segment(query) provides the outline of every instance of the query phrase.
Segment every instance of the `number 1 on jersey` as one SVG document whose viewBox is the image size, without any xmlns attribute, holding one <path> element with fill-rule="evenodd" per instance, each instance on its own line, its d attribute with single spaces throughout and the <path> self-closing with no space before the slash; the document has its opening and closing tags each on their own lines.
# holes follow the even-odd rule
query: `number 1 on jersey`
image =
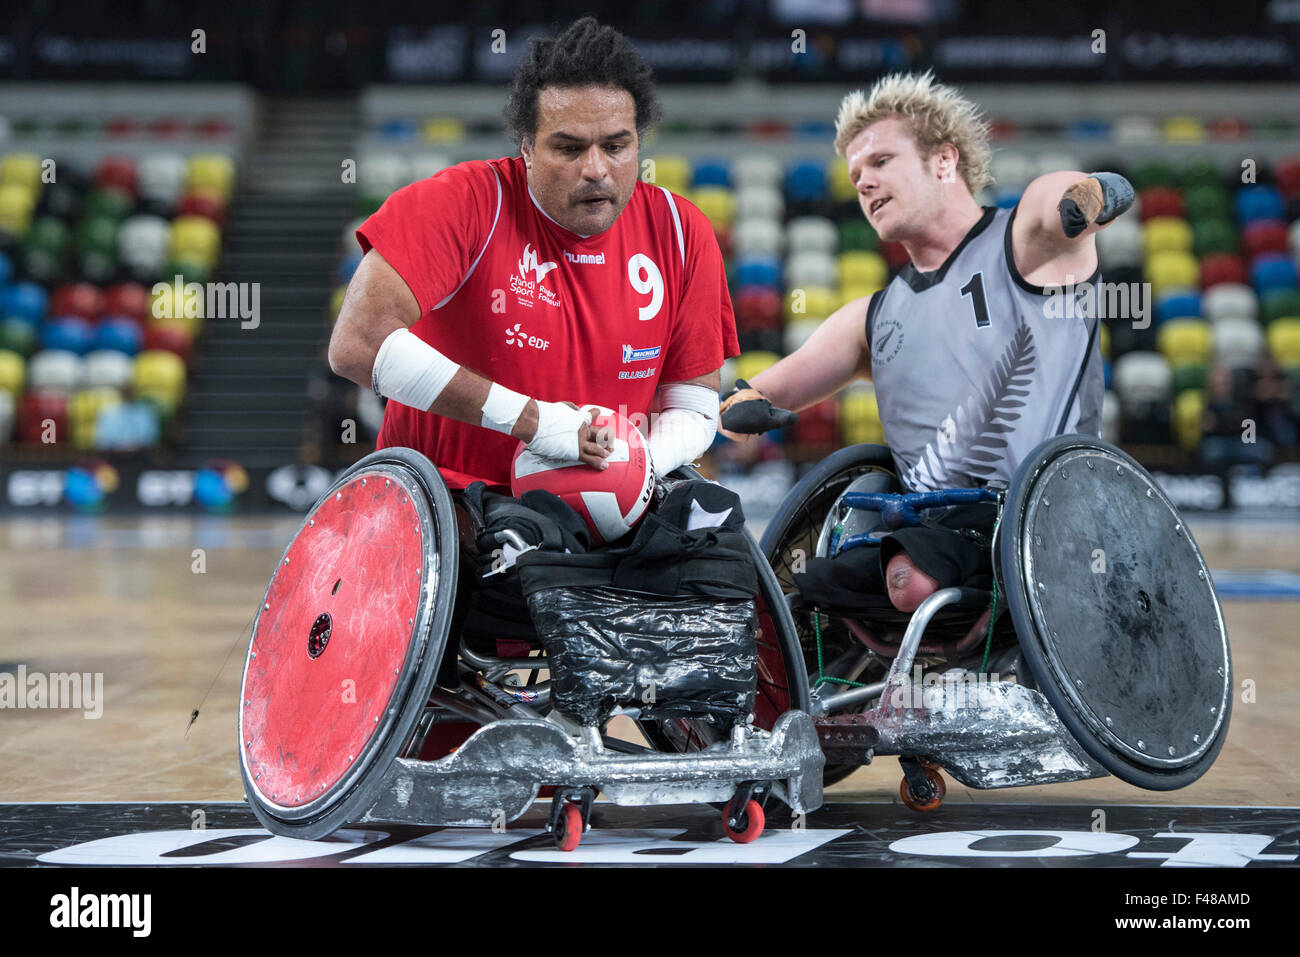
<svg viewBox="0 0 1300 957">
<path fill-rule="evenodd" d="M 963 297 L 970 295 L 974 309 L 977 327 L 984 327 L 990 325 L 990 320 L 985 297 L 981 272 L 977 272 L 961 290 Z"/>
</svg>

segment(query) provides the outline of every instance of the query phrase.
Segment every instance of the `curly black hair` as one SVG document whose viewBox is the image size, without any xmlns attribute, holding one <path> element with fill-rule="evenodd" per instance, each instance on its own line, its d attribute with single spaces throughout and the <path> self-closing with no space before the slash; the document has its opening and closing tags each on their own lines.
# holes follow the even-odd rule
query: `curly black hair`
<svg viewBox="0 0 1300 957">
<path fill-rule="evenodd" d="M 570 87 L 591 85 L 614 86 L 627 90 L 634 100 L 636 126 L 639 139 L 660 121 L 661 107 L 655 93 L 652 70 L 621 33 L 611 27 L 600 25 L 593 16 L 576 20 L 556 38 L 531 38 L 527 54 L 516 70 L 505 112 L 506 131 L 517 146 L 535 135 L 538 118 L 538 96 L 541 89 L 550 86 Z"/>
</svg>

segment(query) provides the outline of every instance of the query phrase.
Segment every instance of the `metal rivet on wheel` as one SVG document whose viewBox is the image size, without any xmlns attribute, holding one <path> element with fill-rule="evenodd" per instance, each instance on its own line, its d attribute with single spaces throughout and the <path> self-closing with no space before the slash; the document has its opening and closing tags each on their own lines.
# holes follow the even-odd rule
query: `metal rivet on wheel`
<svg viewBox="0 0 1300 957">
<path fill-rule="evenodd" d="M 264 604 L 264 610 L 269 610 L 270 607 L 269 602 Z"/>
<path fill-rule="evenodd" d="M 1176 534 L 1182 534 L 1182 526 L 1180 522 L 1175 525 L 1175 530 Z"/>
<path fill-rule="evenodd" d="M 1081 680 L 1076 678 L 1076 687 L 1081 688 L 1083 687 L 1083 684 Z"/>
<path fill-rule="evenodd" d="M 251 702 L 250 700 L 246 699 L 244 702 L 245 707 L 246 707 L 250 706 Z"/>
<path fill-rule="evenodd" d="M 385 487 L 387 487 L 391 485 L 391 480 L 386 479 L 385 482 Z"/>
<path fill-rule="evenodd" d="M 1045 584 L 1041 582 L 1037 582 L 1037 587 L 1040 593 L 1045 592 L 1046 590 Z"/>
<path fill-rule="evenodd" d="M 1217 714 L 1217 706 L 1211 706 L 1210 710 L 1212 714 Z"/>
<path fill-rule="evenodd" d="M 1068 470 L 1062 468 L 1061 475 L 1061 479 L 1068 479 Z"/>
<path fill-rule="evenodd" d="M 254 776 L 256 780 L 260 779 L 260 772 L 256 772 Z"/>
<path fill-rule="evenodd" d="M 284 564 L 288 564 L 290 560 L 288 556 L 287 555 L 284 559 Z"/>
<path fill-rule="evenodd" d="M 408 618 L 408 625 L 412 625 L 413 624 L 413 620 L 412 618 Z"/>
<path fill-rule="evenodd" d="M 348 761 L 351 762 L 355 759 L 353 755 L 349 755 L 348 757 Z"/>
<path fill-rule="evenodd" d="M 341 492 L 337 493 L 336 494 L 336 500 L 341 500 Z"/>
<path fill-rule="evenodd" d="M 1153 491 L 1149 486 L 1146 491 L 1147 497 L 1149 498 L 1153 497 Z"/>
<path fill-rule="evenodd" d="M 1037 547 L 1042 545 L 1042 540 L 1041 536 L 1036 535 L 1034 539 L 1034 543 Z"/>
<path fill-rule="evenodd" d="M 1116 464 L 1115 468 L 1116 474 L 1121 474 L 1121 466 Z"/>
<path fill-rule="evenodd" d="M 1194 743 L 1199 743 L 1200 739 L 1200 738 L 1199 734 L 1193 734 L 1192 739 Z"/>
<path fill-rule="evenodd" d="M 308 521 L 309 526 L 315 527 L 314 526 L 314 519 L 309 519 L 309 523 Z"/>
<path fill-rule="evenodd" d="M 257 653 L 253 652 L 250 655 L 251 658 L 255 658 Z"/>
<path fill-rule="evenodd" d="M 1048 507 L 1050 506 L 1050 502 L 1048 499 L 1044 498 L 1042 503 L 1044 507 Z"/>
<path fill-rule="evenodd" d="M 374 719 L 374 723 L 378 723 L 379 719 L 379 718 L 377 715 Z"/>
<path fill-rule="evenodd" d="M 1203 580 L 1205 579 L 1205 571 L 1202 569 L 1198 571 L 1198 579 Z"/>
<path fill-rule="evenodd" d="M 251 740 L 247 741 L 246 742 L 246 749 L 251 747 Z"/>
<path fill-rule="evenodd" d="M 361 483 L 364 487 L 366 485 L 366 481 L 368 481 L 364 478 L 362 478 Z"/>
<path fill-rule="evenodd" d="M 1095 470 L 1094 463 L 1090 459 L 1086 461 L 1087 468 L 1090 470 Z"/>
<path fill-rule="evenodd" d="M 1144 740 L 1139 740 L 1137 743 L 1137 747 L 1142 750 L 1146 751 L 1146 746 Z"/>
<path fill-rule="evenodd" d="M 1108 727 L 1113 726 L 1113 719 L 1108 715 L 1105 719 L 1105 723 Z"/>
<path fill-rule="evenodd" d="M 1167 750 L 1168 750 L 1168 754 L 1171 756 L 1175 756 L 1175 749 L 1173 746 L 1169 746 Z"/>
</svg>

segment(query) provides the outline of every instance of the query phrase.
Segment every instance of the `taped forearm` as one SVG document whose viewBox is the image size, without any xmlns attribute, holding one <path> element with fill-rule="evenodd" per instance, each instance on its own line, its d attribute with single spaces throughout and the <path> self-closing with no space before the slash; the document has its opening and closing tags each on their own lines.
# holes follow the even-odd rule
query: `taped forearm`
<svg viewBox="0 0 1300 957">
<path fill-rule="evenodd" d="M 379 395 L 423 411 L 429 411 L 461 367 L 407 329 L 402 327 L 386 337 L 375 358 L 371 380 L 373 390 Z M 538 426 L 533 436 L 527 443 L 529 449 L 548 458 L 575 462 L 579 460 L 579 426 L 591 420 L 591 413 L 573 409 L 564 404 L 538 401 Z M 463 420 L 508 435 L 512 433 L 530 397 L 491 382 L 476 422 L 467 417 Z"/>
<path fill-rule="evenodd" d="M 650 458 L 656 474 L 662 477 L 684 464 L 692 463 L 711 446 L 717 431 L 719 399 L 714 390 L 704 386 L 687 383 L 674 383 L 660 388 L 661 412 L 655 417 L 647 442 Z"/>
</svg>

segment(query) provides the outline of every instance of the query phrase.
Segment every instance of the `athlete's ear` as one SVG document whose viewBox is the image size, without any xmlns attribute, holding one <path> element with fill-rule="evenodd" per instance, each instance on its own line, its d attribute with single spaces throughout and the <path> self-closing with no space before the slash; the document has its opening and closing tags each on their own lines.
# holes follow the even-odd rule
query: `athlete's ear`
<svg viewBox="0 0 1300 957">
<path fill-rule="evenodd" d="M 959 157 L 958 151 L 954 145 L 949 143 L 944 143 L 939 149 L 938 153 L 939 159 L 939 178 L 942 183 L 955 183 L 957 179 L 957 172 Z"/>
<path fill-rule="evenodd" d="M 534 140 L 530 137 L 526 137 L 521 142 L 521 152 L 525 160 L 526 168 L 531 169 L 533 159 L 534 145 Z"/>
</svg>

